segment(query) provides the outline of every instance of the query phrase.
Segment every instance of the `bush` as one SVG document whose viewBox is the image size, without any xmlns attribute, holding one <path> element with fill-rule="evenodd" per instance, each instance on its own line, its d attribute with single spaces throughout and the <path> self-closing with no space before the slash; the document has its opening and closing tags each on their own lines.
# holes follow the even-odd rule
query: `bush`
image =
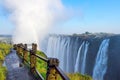
<svg viewBox="0 0 120 80">
<path fill-rule="evenodd" d="M 47 63 L 46 63 L 43 61 L 39 59 L 37 59 L 37 68 L 38 70 L 44 78 L 45 80 L 47 69 Z M 91 77 L 87 75 L 83 75 L 78 73 L 70 73 L 72 74 L 67 74 L 67 75 L 70 79 L 71 80 L 92 80 L 92 78 Z M 45 58 L 47 58 L 47 57 L 43 52 L 39 51 L 37 51 L 37 54 Z M 58 80 L 62 80 L 60 77 L 60 75 Z"/>
<path fill-rule="evenodd" d="M 92 78 L 91 77 L 87 75 L 83 75 L 78 73 L 73 73 L 75 74 L 72 73 L 70 74 L 68 74 L 68 76 L 70 79 L 71 80 L 92 80 Z"/>
<path fill-rule="evenodd" d="M 3 67 L 2 65 L 6 55 L 10 52 L 10 49 L 12 46 L 8 44 L 4 43 L 0 43 L 0 80 L 6 80 L 6 75 L 7 71 L 6 67 Z"/>
<path fill-rule="evenodd" d="M 37 67 L 36 67 L 40 74 L 42 75 L 44 79 L 46 79 L 47 67 L 47 63 L 42 60 L 38 59 L 37 60 Z M 43 52 L 39 51 L 37 51 L 37 54 L 45 58 L 47 58 L 47 57 Z"/>
<path fill-rule="evenodd" d="M 10 48 L 13 47 L 9 44 L 4 43 L 0 43 L 0 50 L 2 55 L 6 56 L 10 51 Z"/>
<path fill-rule="evenodd" d="M 6 80 L 6 77 L 7 71 L 6 67 L 0 67 L 0 80 Z"/>
</svg>

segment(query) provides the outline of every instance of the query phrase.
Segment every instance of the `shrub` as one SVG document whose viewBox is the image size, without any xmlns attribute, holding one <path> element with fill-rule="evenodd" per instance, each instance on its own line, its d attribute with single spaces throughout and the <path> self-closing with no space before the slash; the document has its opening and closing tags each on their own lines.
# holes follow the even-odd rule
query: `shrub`
<svg viewBox="0 0 120 80">
<path fill-rule="evenodd" d="M 92 78 L 91 77 L 87 75 L 83 75 L 78 73 L 68 73 L 67 75 L 70 79 L 71 80 L 92 80 Z M 47 63 L 46 63 L 43 61 L 39 59 L 37 59 L 37 68 L 38 70 L 44 78 L 45 80 L 46 74 L 47 70 L 46 72 L 47 68 Z M 47 57 L 43 52 L 39 51 L 37 51 L 37 54 L 45 58 L 47 58 Z M 58 79 L 58 80 L 62 80 L 60 77 L 60 75 Z"/>
<path fill-rule="evenodd" d="M 70 79 L 71 80 L 92 80 L 92 78 L 91 77 L 87 75 L 83 75 L 78 73 L 73 73 L 75 74 L 72 73 L 70 74 L 68 74 L 68 76 Z"/>
<path fill-rule="evenodd" d="M 10 49 L 12 46 L 8 44 L 4 43 L 0 43 L 0 80 L 6 80 L 6 75 L 7 71 L 6 67 L 3 67 L 2 65 L 6 55 L 10 52 Z"/>
<path fill-rule="evenodd" d="M 45 80 L 46 78 L 47 67 L 47 63 L 42 60 L 38 59 L 37 60 L 37 67 L 36 67 L 39 72 L 40 74 L 41 72 L 41 74 Z M 39 51 L 37 51 L 37 54 L 45 58 L 47 58 L 47 57 L 43 52 Z"/>
<path fill-rule="evenodd" d="M 6 77 L 7 71 L 6 67 L 0 67 L 0 80 L 6 80 Z"/>
</svg>

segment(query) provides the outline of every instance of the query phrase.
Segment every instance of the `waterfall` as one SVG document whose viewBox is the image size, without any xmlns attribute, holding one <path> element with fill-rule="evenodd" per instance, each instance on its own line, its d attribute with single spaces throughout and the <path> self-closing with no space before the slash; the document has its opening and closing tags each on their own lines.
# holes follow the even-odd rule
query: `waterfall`
<svg viewBox="0 0 120 80">
<path fill-rule="evenodd" d="M 120 66 L 119 61 L 119 52 L 120 36 L 109 36 L 105 35 L 101 36 L 97 35 L 97 37 L 95 36 L 84 36 L 62 35 L 48 35 L 48 36 L 44 38 L 44 39 L 40 45 L 41 50 L 49 57 L 51 57 L 58 58 L 60 62 L 59 67 L 66 73 L 76 73 L 87 74 L 93 77 L 93 80 L 120 80 L 117 78 L 120 78 L 118 72 L 120 72 L 120 70 L 118 66 Z M 108 65 L 108 57 L 109 59 L 109 63 L 112 63 Z M 118 64 L 114 64 L 115 61 Z M 115 65 L 112 65 L 113 64 Z M 111 76 L 112 75 L 114 76 Z"/>
<path fill-rule="evenodd" d="M 78 49 L 78 54 L 76 59 L 75 68 L 74 72 L 79 72 L 83 74 L 85 73 L 86 59 L 88 49 L 89 43 L 84 41 L 83 42 L 80 46 L 79 51 Z M 79 67 L 79 65 L 80 65 L 80 66 Z"/>
<path fill-rule="evenodd" d="M 80 57 L 80 52 L 81 54 L 80 50 L 81 51 L 84 44 L 84 42 L 83 42 L 80 47 L 78 51 L 78 54 L 76 59 L 75 68 L 75 72 L 78 72 L 79 70 L 79 63 L 80 59 L 79 61 Z"/>
<path fill-rule="evenodd" d="M 86 62 L 86 58 L 88 49 L 89 43 L 88 41 L 85 41 L 78 37 L 61 36 L 60 36 L 50 36 L 48 39 L 46 47 L 47 45 L 46 52 L 44 48 L 44 52 L 45 51 L 47 56 L 50 57 L 58 58 L 60 61 L 60 65 L 61 69 L 65 71 L 66 72 L 70 73 L 77 72 L 84 74 L 85 72 Z"/>
<path fill-rule="evenodd" d="M 50 57 L 58 58 L 60 61 L 60 66 L 63 71 L 70 73 L 76 72 L 84 74 L 87 73 L 86 69 L 88 69 L 88 66 L 86 66 L 87 59 L 86 61 L 87 54 L 88 56 L 90 55 L 86 53 L 88 52 L 89 44 L 91 44 L 87 41 L 84 41 L 84 40 L 78 37 L 61 36 L 57 35 L 59 36 L 50 36 L 48 39 L 47 43 L 46 47 L 47 45 L 46 51 L 45 51 L 47 56 Z M 106 40 L 103 40 L 99 48 L 96 58 L 96 60 L 93 72 L 93 78 L 96 80 L 97 77 L 97 80 L 103 80 L 103 77 L 106 71 L 107 67 L 107 50 L 109 43 L 109 39 L 104 39 Z"/>
<path fill-rule="evenodd" d="M 44 48 L 43 51 L 45 52 L 48 57 L 52 57 L 57 58 L 60 60 L 60 65 L 61 69 L 65 71 L 66 72 L 74 72 L 74 66 L 76 61 L 76 57 L 77 55 L 75 54 L 79 53 L 77 51 L 79 47 L 80 43 L 79 44 L 80 39 L 77 37 L 76 37 L 72 39 L 70 38 L 72 37 L 64 36 L 51 36 L 48 38 L 47 45 L 46 44 L 47 48 Z"/>
<path fill-rule="evenodd" d="M 104 40 L 103 40 L 100 46 L 99 50 L 97 54 L 96 60 L 93 72 L 93 79 L 96 80 L 103 80 L 103 78 L 106 72 L 107 68 L 107 64 L 108 54 L 107 53 L 110 39 L 106 39 Z"/>
<path fill-rule="evenodd" d="M 81 66 L 81 73 L 84 74 L 85 74 L 86 61 L 86 59 L 88 48 L 89 44 L 90 43 L 86 42 L 84 50 L 84 54 L 83 59 Z"/>
<path fill-rule="evenodd" d="M 66 53 L 70 53 L 68 52 L 69 50 L 69 39 L 67 38 L 63 39 L 63 37 L 59 36 L 56 37 L 52 36 L 48 39 L 48 41 L 47 49 L 46 53 L 48 57 L 52 57 L 57 58 L 60 60 L 60 67 L 64 70 L 66 70 L 67 65 L 69 60 L 68 59 L 65 55 L 64 57 L 65 53 L 68 57 L 70 55 Z M 66 62 L 67 61 L 66 67 L 63 67 L 66 65 L 64 65 Z M 65 61 L 64 62 L 64 60 L 65 60 Z"/>
</svg>

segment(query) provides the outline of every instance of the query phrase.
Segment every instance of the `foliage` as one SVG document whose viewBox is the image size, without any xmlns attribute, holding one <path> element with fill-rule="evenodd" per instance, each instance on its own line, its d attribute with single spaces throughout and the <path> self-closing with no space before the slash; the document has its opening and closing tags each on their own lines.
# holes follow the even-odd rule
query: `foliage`
<svg viewBox="0 0 120 80">
<path fill-rule="evenodd" d="M 10 48 L 13 47 L 9 44 L 4 43 L 0 43 L 0 49 L 1 53 L 5 56 L 6 55 L 10 52 Z"/>
<path fill-rule="evenodd" d="M 3 61 L 4 59 L 4 54 L 2 50 L 0 50 L 0 60 Z"/>
<path fill-rule="evenodd" d="M 47 58 L 47 57 L 44 52 L 40 51 L 37 51 L 37 54 L 45 58 Z"/>
<path fill-rule="evenodd" d="M 37 59 L 37 68 L 38 70 L 44 78 L 45 80 L 46 78 L 46 74 L 47 70 L 46 72 L 47 68 L 47 63 L 46 63 L 43 61 L 39 59 Z M 70 79 L 71 80 L 92 80 L 92 78 L 91 77 L 87 75 L 83 75 L 78 73 L 70 73 L 72 74 L 67 74 L 67 75 Z M 45 58 L 48 58 L 46 56 L 43 52 L 39 51 L 37 51 L 37 54 Z M 60 77 L 59 75 L 59 80 L 62 80 Z"/>
<path fill-rule="evenodd" d="M 0 66 L 0 80 L 6 80 L 6 74 L 7 70 L 6 67 L 4 67 Z"/>
<path fill-rule="evenodd" d="M 0 80 L 6 80 L 6 75 L 7 71 L 6 67 L 3 67 L 2 65 L 6 55 L 10 52 L 10 49 L 12 46 L 8 44 L 4 43 L 0 43 Z"/>
<path fill-rule="evenodd" d="M 45 80 L 46 78 L 47 67 L 47 63 L 42 60 L 41 60 L 37 58 L 37 68 L 36 66 L 37 69 L 41 74 L 44 78 Z M 37 54 L 45 58 L 47 58 L 47 57 L 43 52 L 39 51 L 37 51 Z"/>
<path fill-rule="evenodd" d="M 42 60 L 38 58 L 37 59 L 37 63 L 36 68 L 41 75 L 42 75 L 45 80 L 46 80 L 47 66 L 47 62 L 45 62 Z M 70 79 L 71 80 L 92 80 L 92 78 L 91 77 L 87 75 L 83 75 L 79 73 L 68 73 L 67 75 Z M 44 58 L 48 58 L 47 57 L 43 52 L 39 51 L 37 51 L 37 54 L 42 57 Z M 62 80 L 59 74 L 58 76 L 58 80 Z M 28 57 L 28 61 L 30 61 L 30 58 Z M 31 55 L 27 55 L 29 56 Z M 36 77 L 37 77 L 37 76 L 36 75 Z"/>
<path fill-rule="evenodd" d="M 70 74 L 68 74 L 68 76 L 70 79 L 71 80 L 92 80 L 92 78 L 91 77 L 87 75 L 83 75 L 78 73 L 73 73 L 75 74 L 72 73 Z"/>
</svg>

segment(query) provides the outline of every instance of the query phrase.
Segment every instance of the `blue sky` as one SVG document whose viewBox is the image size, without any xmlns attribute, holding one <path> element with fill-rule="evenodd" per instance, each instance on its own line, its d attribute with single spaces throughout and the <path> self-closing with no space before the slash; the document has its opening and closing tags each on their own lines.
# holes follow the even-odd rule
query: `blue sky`
<svg viewBox="0 0 120 80">
<path fill-rule="evenodd" d="M 0 34 L 12 34 L 14 26 L 13 28 L 13 26 L 11 22 L 8 18 L 9 18 L 9 11 L 8 13 L 7 8 L 6 10 L 3 4 L 2 5 L 2 0 L 0 0 Z"/>
<path fill-rule="evenodd" d="M 120 0 L 62 0 L 62 4 L 63 3 L 65 7 L 70 8 L 71 8 L 76 11 L 74 12 L 79 12 L 79 15 L 77 15 L 77 14 L 72 17 L 67 21 L 60 25 L 54 28 L 53 32 L 56 33 L 68 34 L 77 33 L 82 33 L 86 31 L 93 32 L 103 32 L 116 33 L 120 33 Z M 12 34 L 14 28 L 11 23 L 9 19 L 8 18 L 9 13 L 8 12 L 4 7 L 2 3 L 1 5 L 1 0 L 0 1 L 0 34 Z"/>
</svg>

